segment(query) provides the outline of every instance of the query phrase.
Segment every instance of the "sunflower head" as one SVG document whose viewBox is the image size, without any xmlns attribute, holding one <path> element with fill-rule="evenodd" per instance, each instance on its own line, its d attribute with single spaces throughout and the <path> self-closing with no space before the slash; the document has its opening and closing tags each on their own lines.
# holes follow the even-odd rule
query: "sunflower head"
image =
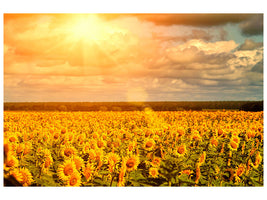
<svg viewBox="0 0 267 200">
<path fill-rule="evenodd" d="M 183 136 L 185 133 L 185 132 L 184 128 L 180 127 L 181 128 L 178 128 L 177 132 L 179 137 Z"/>
<path fill-rule="evenodd" d="M 146 138 L 144 142 L 144 146 L 143 146 L 145 150 L 149 150 L 147 151 L 153 150 L 153 149 L 155 145 L 155 141 L 151 138 Z"/>
<path fill-rule="evenodd" d="M 101 138 L 100 137 L 97 141 L 97 147 L 100 148 L 104 148 L 106 146 L 106 142 Z"/>
<path fill-rule="evenodd" d="M 75 154 L 76 156 L 76 149 L 74 147 L 70 146 L 67 146 L 63 148 L 61 152 L 62 157 L 66 158 L 70 158 L 74 156 Z"/>
<path fill-rule="evenodd" d="M 13 155 L 8 155 L 7 158 L 4 163 L 5 166 L 4 169 L 7 170 L 17 167 L 19 163 L 17 158 Z"/>
<path fill-rule="evenodd" d="M 29 186 L 34 182 L 33 177 L 29 170 L 26 168 L 18 168 L 20 169 L 15 169 L 11 174 L 14 178 L 24 186 Z"/>
<path fill-rule="evenodd" d="M 153 167 L 159 167 L 161 162 L 161 158 L 157 157 L 154 157 L 151 163 Z"/>
<path fill-rule="evenodd" d="M 8 141 L 12 143 L 15 143 L 19 141 L 18 138 L 17 134 L 15 133 L 10 133 L 12 134 L 8 135 Z"/>
<path fill-rule="evenodd" d="M 262 155 L 261 157 L 260 152 L 258 152 L 256 153 L 255 162 L 254 161 L 253 166 L 254 168 L 258 168 L 258 167 L 262 161 Z"/>
<path fill-rule="evenodd" d="M 44 168 L 49 168 L 52 164 L 53 160 L 51 156 L 47 156 L 49 157 L 46 157 L 44 164 Z"/>
<path fill-rule="evenodd" d="M 232 151 L 236 151 L 238 147 L 238 143 L 237 143 L 232 140 L 231 139 L 229 146 L 229 147 Z"/>
<path fill-rule="evenodd" d="M 136 154 L 136 156 L 134 155 L 129 157 L 128 156 L 125 160 L 125 164 L 127 172 L 128 171 L 132 171 L 136 170 L 139 164 L 139 158 Z"/>
<path fill-rule="evenodd" d="M 235 174 L 239 177 L 243 175 L 242 174 L 245 172 L 246 166 L 244 164 L 240 164 L 237 168 L 235 172 L 237 173 Z"/>
<path fill-rule="evenodd" d="M 75 171 L 76 172 L 72 173 L 67 181 L 67 186 L 74 187 L 79 187 L 81 184 L 81 174 L 80 176 L 79 172 Z"/>
<path fill-rule="evenodd" d="M 218 145 L 218 140 L 214 138 L 212 138 L 211 141 L 211 145 L 215 147 L 219 146 Z"/>
<path fill-rule="evenodd" d="M 239 144 L 240 140 L 237 136 L 236 136 L 232 138 L 232 142 L 233 141 L 238 144 Z"/>
<path fill-rule="evenodd" d="M 187 174 L 189 177 L 191 173 L 192 175 L 193 171 L 188 169 L 186 170 L 184 170 L 180 172 L 182 176 L 182 174 Z"/>
<path fill-rule="evenodd" d="M 84 166 L 84 161 L 81 157 L 77 156 L 75 156 L 74 155 L 73 160 L 76 166 L 76 169 L 79 170 L 83 168 Z"/>
<path fill-rule="evenodd" d="M 83 146 L 82 153 L 85 154 L 89 153 L 90 149 L 91 148 L 89 143 L 87 141 Z"/>
<path fill-rule="evenodd" d="M 89 155 L 89 161 L 92 162 L 96 160 L 96 155 L 97 157 L 96 152 L 94 149 L 90 149 L 88 153 Z"/>
<path fill-rule="evenodd" d="M 58 173 L 59 180 L 60 179 L 64 181 L 69 179 L 70 175 L 76 171 L 77 171 L 76 168 L 75 162 L 69 159 L 70 160 L 66 160 L 63 164 L 59 165 L 57 173 Z"/>
<path fill-rule="evenodd" d="M 108 154 L 107 157 L 107 158 L 109 165 L 114 165 L 118 162 L 120 161 L 120 156 L 118 154 L 114 153 L 113 154 L 112 152 Z"/>
<path fill-rule="evenodd" d="M 180 156 L 184 156 L 186 153 L 186 146 L 183 144 L 181 145 L 178 147 L 177 146 L 176 153 L 179 157 Z"/>
<path fill-rule="evenodd" d="M 156 178 L 157 177 L 159 173 L 158 174 L 158 169 L 154 167 L 150 167 L 152 168 L 149 168 L 149 175 L 153 177 L 154 178 Z"/>
<path fill-rule="evenodd" d="M 91 180 L 94 173 L 95 169 L 94 165 L 93 165 L 89 163 L 86 165 L 87 166 L 83 168 L 83 175 L 85 176 L 86 180 L 87 181 Z"/>
</svg>

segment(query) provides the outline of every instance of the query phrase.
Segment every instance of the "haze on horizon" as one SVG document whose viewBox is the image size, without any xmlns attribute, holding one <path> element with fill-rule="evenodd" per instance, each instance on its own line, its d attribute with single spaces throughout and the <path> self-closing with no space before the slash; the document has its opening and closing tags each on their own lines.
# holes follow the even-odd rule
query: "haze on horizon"
<svg viewBox="0 0 267 200">
<path fill-rule="evenodd" d="M 263 14 L 4 14 L 4 102 L 84 102 L 149 101 L 216 101 L 263 100 Z"/>
</svg>

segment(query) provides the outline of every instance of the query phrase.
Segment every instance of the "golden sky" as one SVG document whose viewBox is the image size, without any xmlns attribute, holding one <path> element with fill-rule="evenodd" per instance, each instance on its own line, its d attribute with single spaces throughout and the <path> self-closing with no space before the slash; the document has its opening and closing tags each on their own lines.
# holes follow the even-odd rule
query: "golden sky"
<svg viewBox="0 0 267 200">
<path fill-rule="evenodd" d="M 221 100 L 263 100 L 263 14 L 258 14 L 4 14 L 4 102 L 19 101 L 115 101 L 170 101 Z"/>
</svg>

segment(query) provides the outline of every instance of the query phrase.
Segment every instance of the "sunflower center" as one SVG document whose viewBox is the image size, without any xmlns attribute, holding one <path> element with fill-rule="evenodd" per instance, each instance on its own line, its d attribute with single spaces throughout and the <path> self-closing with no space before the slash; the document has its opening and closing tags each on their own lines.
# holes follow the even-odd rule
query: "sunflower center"
<svg viewBox="0 0 267 200">
<path fill-rule="evenodd" d="M 50 159 L 48 158 L 46 158 L 45 164 L 45 168 L 48 168 L 50 165 Z"/>
<path fill-rule="evenodd" d="M 183 154 L 185 152 L 185 148 L 182 146 L 178 148 L 178 152 L 179 154 Z"/>
<path fill-rule="evenodd" d="M 64 151 L 64 155 L 68 157 L 73 154 L 73 151 L 71 149 L 67 149 Z"/>
<path fill-rule="evenodd" d="M 238 143 L 238 138 L 234 138 L 233 141 L 237 143 Z"/>
<path fill-rule="evenodd" d="M 66 166 L 64 170 L 64 174 L 67 176 L 71 175 L 73 172 L 73 171 L 72 167 L 68 166 Z"/>
<path fill-rule="evenodd" d="M 237 144 L 235 142 L 231 142 L 230 144 L 233 149 L 237 149 Z"/>
<path fill-rule="evenodd" d="M 74 177 L 70 179 L 70 185 L 73 186 L 77 183 L 77 179 L 78 178 Z"/>
<path fill-rule="evenodd" d="M 154 177 L 156 175 L 156 171 L 154 170 L 152 170 L 151 173 Z"/>
<path fill-rule="evenodd" d="M 128 160 L 126 164 L 127 168 L 132 168 L 134 165 L 134 161 L 135 160 L 132 159 Z"/>
<path fill-rule="evenodd" d="M 10 159 L 7 163 L 7 166 L 10 167 L 14 166 L 15 162 L 13 159 L 11 161 Z"/>
<path fill-rule="evenodd" d="M 11 142 L 15 142 L 16 140 L 16 138 L 14 137 L 10 137 L 9 140 Z"/>
<path fill-rule="evenodd" d="M 150 141 L 149 140 L 146 144 L 146 148 L 148 148 L 152 147 L 153 143 Z"/>
</svg>

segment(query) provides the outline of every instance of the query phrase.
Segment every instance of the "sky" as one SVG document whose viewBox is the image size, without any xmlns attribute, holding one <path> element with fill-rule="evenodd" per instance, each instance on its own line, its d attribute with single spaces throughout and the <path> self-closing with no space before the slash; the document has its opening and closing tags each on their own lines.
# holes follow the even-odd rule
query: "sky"
<svg viewBox="0 0 267 200">
<path fill-rule="evenodd" d="M 4 14 L 4 102 L 57 102 L 134 101 L 207 101 L 263 100 L 263 14 L 142 14 L 39 14 Z"/>
</svg>

